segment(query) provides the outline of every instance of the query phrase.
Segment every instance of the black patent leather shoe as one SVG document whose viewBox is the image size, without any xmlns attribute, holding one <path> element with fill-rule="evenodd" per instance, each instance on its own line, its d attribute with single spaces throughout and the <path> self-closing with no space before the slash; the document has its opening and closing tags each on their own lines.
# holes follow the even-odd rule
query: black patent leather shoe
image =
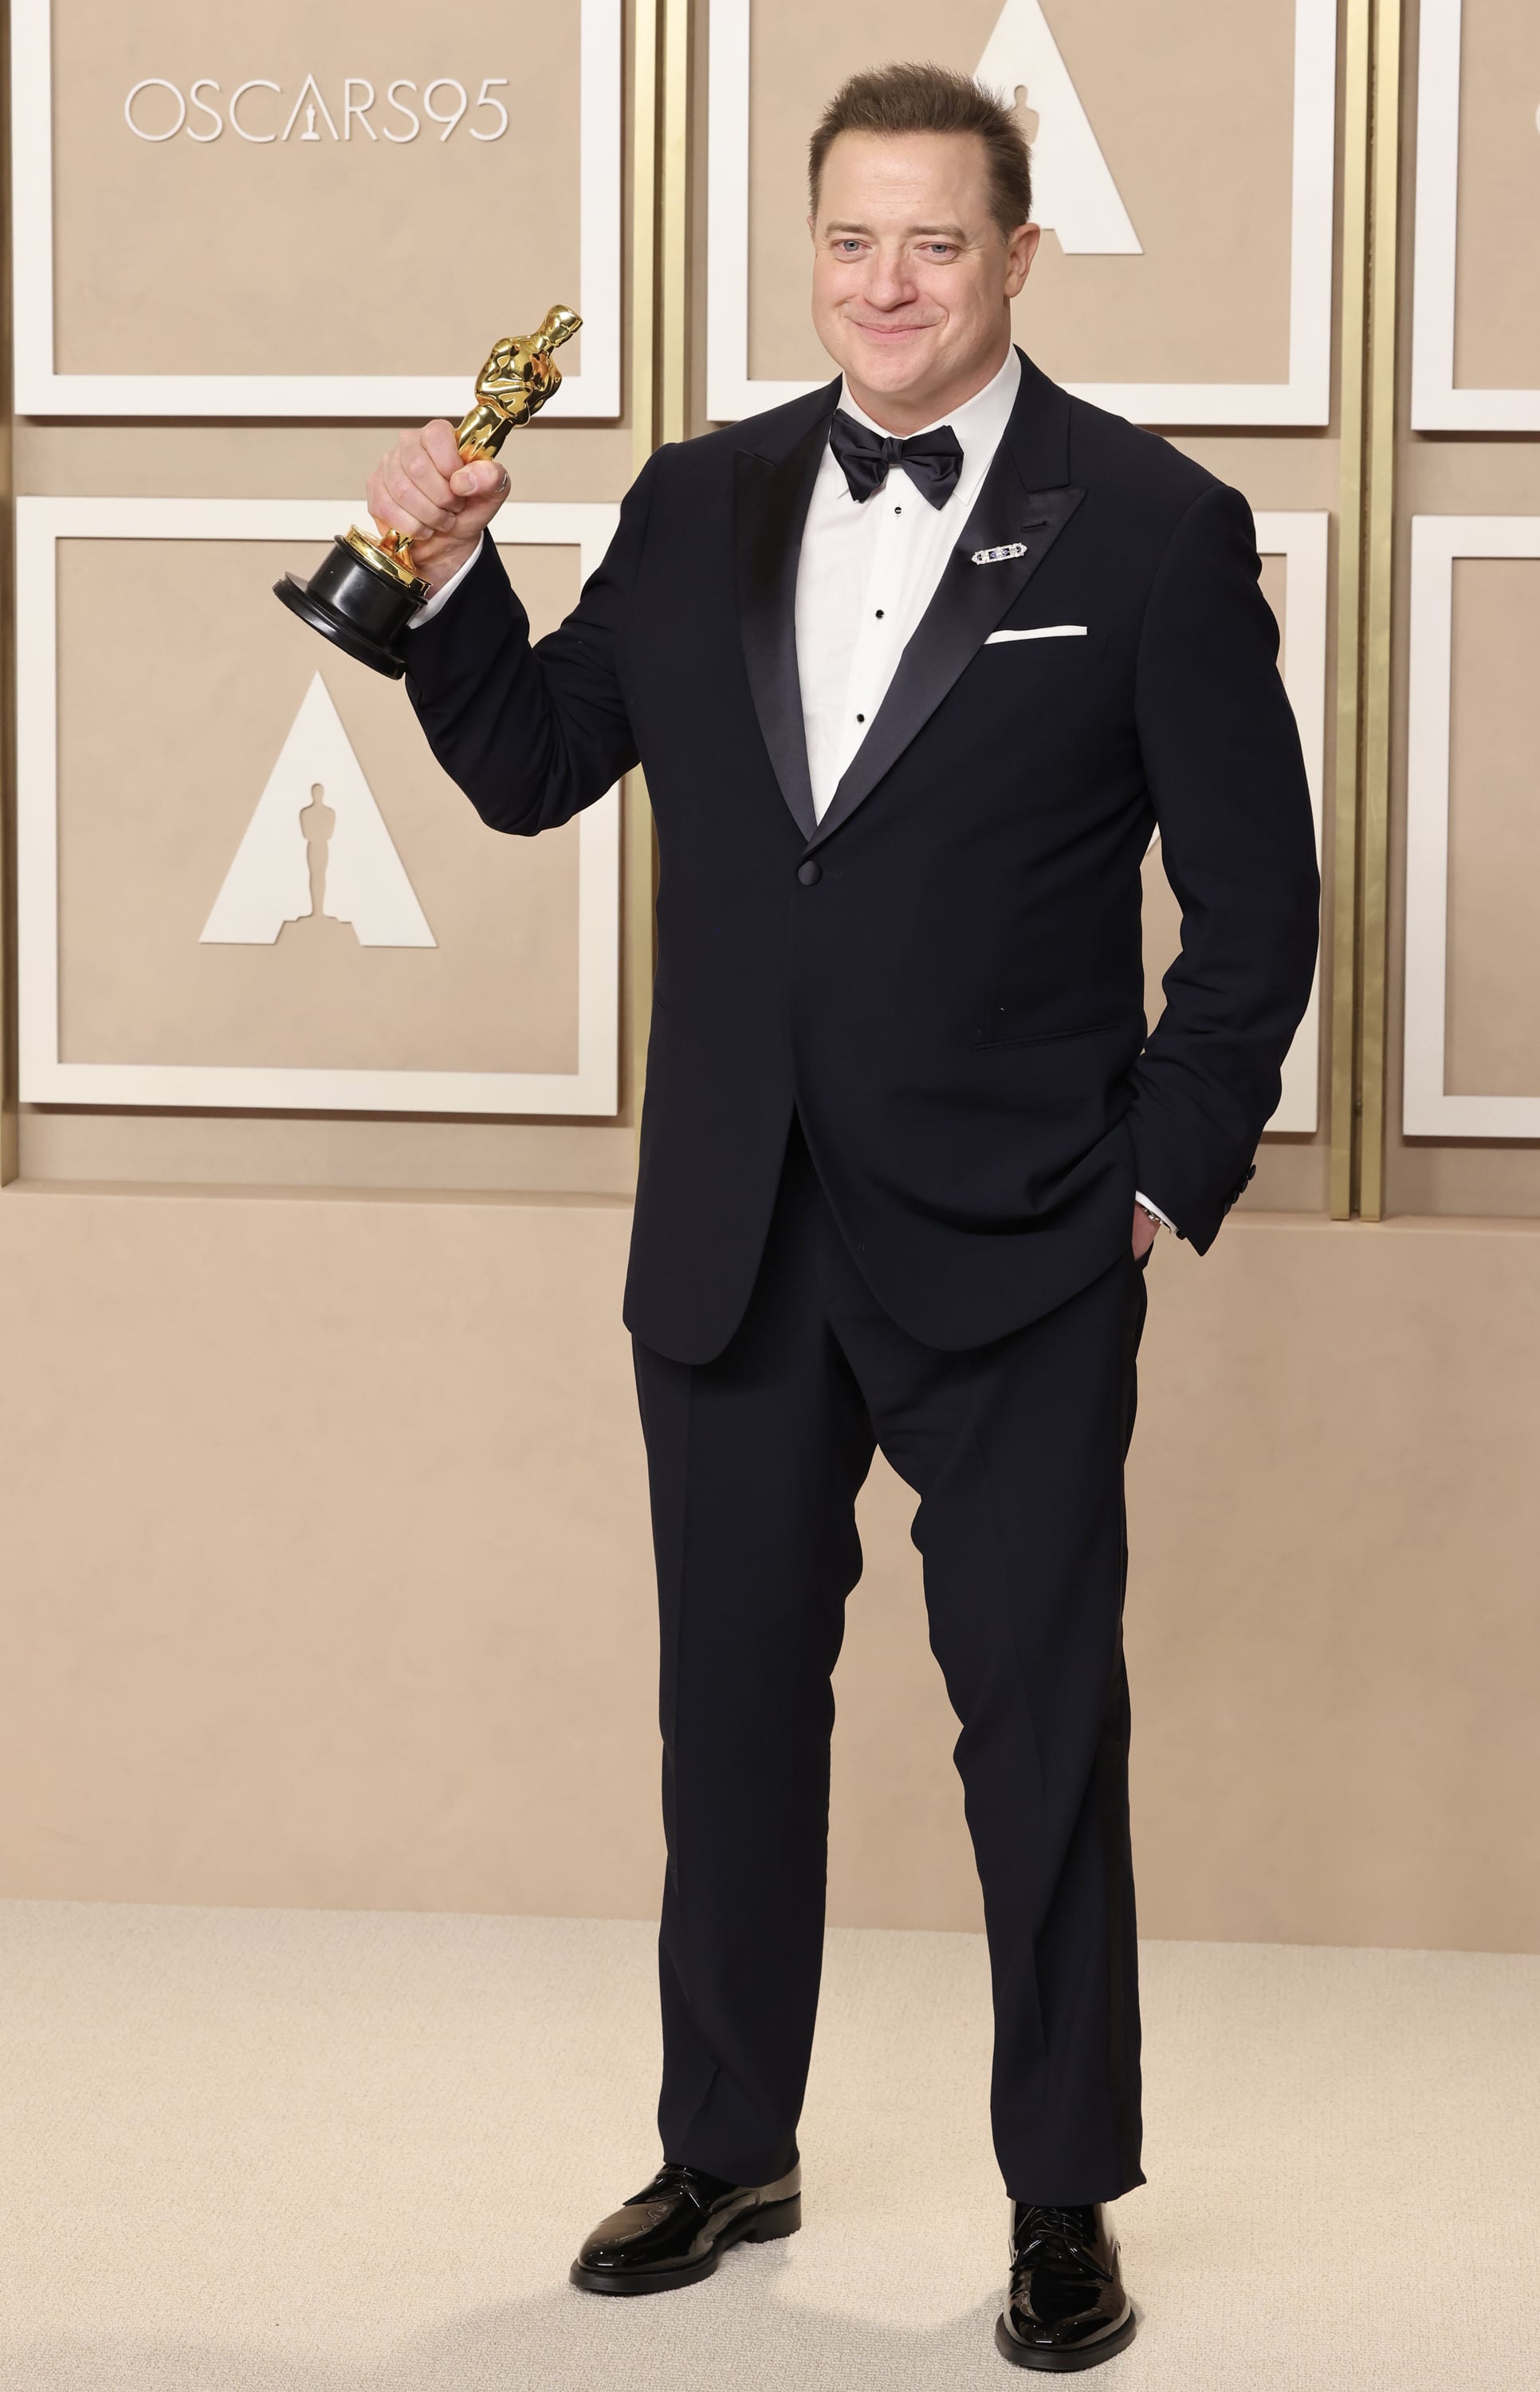
<svg viewBox="0 0 1540 2392">
<path fill-rule="evenodd" d="M 1059 2206 L 1014 2204 L 1010 2282 L 1006 2303 L 996 2327 L 997 2347 L 1015 2364 L 1048 2372 L 1072 2372 L 1098 2365 L 1128 2346 L 1135 2335 L 1136 2319 L 1121 2282 L 1118 2244 L 1107 2225 L 1103 2205 Z"/>
<path fill-rule="evenodd" d="M 589 2233 L 569 2272 L 572 2283 L 590 2292 L 625 2295 L 661 2292 L 698 2282 L 715 2272 L 722 2251 L 742 2241 L 770 2241 L 794 2234 L 801 2224 L 799 2164 L 771 2185 L 744 2188 L 682 2164 L 665 2164 L 651 2183 Z"/>
</svg>

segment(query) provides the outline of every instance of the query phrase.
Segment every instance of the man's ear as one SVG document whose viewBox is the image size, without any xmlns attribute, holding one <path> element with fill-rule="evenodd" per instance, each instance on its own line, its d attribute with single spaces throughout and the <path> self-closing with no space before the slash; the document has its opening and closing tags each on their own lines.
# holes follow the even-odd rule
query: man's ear
<svg viewBox="0 0 1540 2392">
<path fill-rule="evenodd" d="M 1032 222 L 1016 227 L 1007 241 L 1006 296 L 1015 299 L 1024 286 L 1041 240 L 1041 228 Z"/>
<path fill-rule="evenodd" d="M 806 219 L 810 239 L 816 248 L 816 218 L 810 214 Z"/>
</svg>

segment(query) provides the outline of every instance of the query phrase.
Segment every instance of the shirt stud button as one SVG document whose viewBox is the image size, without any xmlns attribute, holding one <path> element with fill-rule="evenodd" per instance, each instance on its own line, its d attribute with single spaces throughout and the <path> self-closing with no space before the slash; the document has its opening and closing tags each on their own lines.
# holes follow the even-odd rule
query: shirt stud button
<svg viewBox="0 0 1540 2392">
<path fill-rule="evenodd" d="M 816 859 L 809 857 L 798 865 L 796 875 L 799 884 L 808 888 L 814 886 L 822 879 L 822 868 Z"/>
<path fill-rule="evenodd" d="M 864 713 L 858 713 L 856 717 L 858 723 L 864 723 L 866 719 Z"/>
</svg>

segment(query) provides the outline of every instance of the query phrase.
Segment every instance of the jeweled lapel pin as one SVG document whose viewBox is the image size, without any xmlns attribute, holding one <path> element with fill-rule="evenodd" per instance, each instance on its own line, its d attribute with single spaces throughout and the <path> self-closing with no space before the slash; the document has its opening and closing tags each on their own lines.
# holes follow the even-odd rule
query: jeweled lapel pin
<svg viewBox="0 0 1540 2392">
<path fill-rule="evenodd" d="M 1006 545 L 979 550 L 972 553 L 971 561 L 976 565 L 983 565 L 1014 560 L 1028 554 L 1026 543 L 1016 542 Z"/>
</svg>

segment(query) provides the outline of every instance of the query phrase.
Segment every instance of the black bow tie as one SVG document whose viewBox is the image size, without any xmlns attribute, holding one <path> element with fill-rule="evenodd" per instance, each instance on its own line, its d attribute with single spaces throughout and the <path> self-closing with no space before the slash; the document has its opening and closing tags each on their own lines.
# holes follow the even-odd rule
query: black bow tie
<svg viewBox="0 0 1540 2392">
<path fill-rule="evenodd" d="M 901 466 L 934 508 L 942 508 L 957 485 L 963 461 L 962 446 L 949 424 L 905 439 L 880 435 L 837 410 L 831 423 L 830 447 L 844 472 L 852 498 L 860 504 L 883 487 L 892 467 Z"/>
</svg>

